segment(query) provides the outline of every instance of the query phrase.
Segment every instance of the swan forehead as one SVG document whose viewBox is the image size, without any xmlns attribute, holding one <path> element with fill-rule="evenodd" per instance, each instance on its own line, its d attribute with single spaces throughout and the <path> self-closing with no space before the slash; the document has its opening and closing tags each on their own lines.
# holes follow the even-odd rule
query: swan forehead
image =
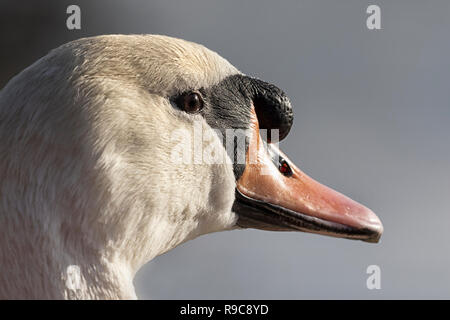
<svg viewBox="0 0 450 320">
<path fill-rule="evenodd" d="M 86 77 L 93 76 L 98 77 L 113 78 L 137 85 L 151 93 L 158 94 L 165 97 L 194 88 L 209 87 L 218 83 L 228 76 L 241 73 L 226 60 L 215 52 L 199 44 L 180 39 L 158 35 L 108 35 L 76 40 L 65 45 L 56 50 L 69 50 L 71 55 L 76 57 L 77 70 Z"/>
</svg>

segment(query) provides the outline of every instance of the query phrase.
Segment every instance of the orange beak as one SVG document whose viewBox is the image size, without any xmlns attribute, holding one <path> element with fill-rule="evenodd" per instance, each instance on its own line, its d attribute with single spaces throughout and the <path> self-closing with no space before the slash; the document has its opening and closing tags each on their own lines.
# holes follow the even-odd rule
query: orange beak
<svg viewBox="0 0 450 320">
<path fill-rule="evenodd" d="M 292 231 L 301 231 L 321 234 L 330 236 L 361 240 L 369 242 L 378 242 L 383 231 L 383 226 L 379 219 L 371 210 L 340 193 L 312 179 L 295 166 L 275 145 L 264 143 L 261 138 L 256 114 L 254 114 L 251 128 L 252 132 L 247 153 L 245 170 L 237 182 L 236 199 L 234 209 L 239 215 L 238 226 L 269 230 Z"/>
</svg>

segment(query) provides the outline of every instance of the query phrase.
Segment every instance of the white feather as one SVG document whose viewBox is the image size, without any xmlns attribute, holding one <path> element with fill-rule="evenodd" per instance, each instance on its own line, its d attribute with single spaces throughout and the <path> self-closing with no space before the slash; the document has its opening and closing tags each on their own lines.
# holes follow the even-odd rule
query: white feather
<svg viewBox="0 0 450 320">
<path fill-rule="evenodd" d="M 170 134 L 176 129 L 192 130 L 194 119 L 173 108 L 166 97 L 189 88 L 208 87 L 238 71 L 220 56 L 198 44 L 162 36 L 133 36 L 111 35 L 78 40 L 57 48 L 12 79 L 0 93 L 0 298 L 96 298 L 100 299 L 135 298 L 132 280 L 137 270 L 149 260 L 198 235 L 233 228 L 237 219 L 231 208 L 234 198 L 235 181 L 231 165 L 175 164 L 169 161 L 171 150 L 176 146 Z M 80 273 L 76 288 L 68 284 L 70 266 L 79 266 Z M 222 144 L 205 121 L 200 120 L 205 131 L 211 131 L 209 143 L 222 150 Z"/>
</svg>

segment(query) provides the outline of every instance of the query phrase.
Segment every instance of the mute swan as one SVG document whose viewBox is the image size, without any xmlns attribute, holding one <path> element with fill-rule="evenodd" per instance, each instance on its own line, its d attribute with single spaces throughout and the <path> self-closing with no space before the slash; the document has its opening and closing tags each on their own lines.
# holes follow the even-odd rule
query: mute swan
<svg viewBox="0 0 450 320">
<path fill-rule="evenodd" d="M 175 38 L 153 35 L 111 35 L 80 39 L 55 49 L 13 78 L 0 93 L 0 298 L 83 299 L 136 299 L 132 280 L 138 269 L 148 261 L 186 241 L 207 233 L 238 228 L 256 228 L 268 230 L 296 230 L 377 242 L 383 229 L 380 221 L 372 211 L 348 198 L 314 181 L 298 169 L 274 144 L 262 140 L 258 129 L 278 129 L 280 140 L 287 135 L 293 121 L 291 104 L 283 91 L 268 83 L 246 76 L 217 54 L 200 45 Z M 244 144 L 246 155 L 244 162 L 204 163 L 189 164 L 170 160 L 177 146 L 183 151 L 191 150 L 190 139 L 173 141 L 170 131 L 191 132 L 194 124 L 200 124 L 204 137 L 200 147 L 213 148 L 219 153 L 226 149 L 219 133 L 234 128 L 244 129 L 248 144 Z"/>
</svg>

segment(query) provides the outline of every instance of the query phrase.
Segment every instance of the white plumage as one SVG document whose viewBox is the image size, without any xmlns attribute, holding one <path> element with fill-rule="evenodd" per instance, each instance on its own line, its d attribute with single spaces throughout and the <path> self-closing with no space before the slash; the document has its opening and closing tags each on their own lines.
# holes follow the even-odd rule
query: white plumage
<svg viewBox="0 0 450 320">
<path fill-rule="evenodd" d="M 175 128 L 192 129 L 192 118 L 173 108 L 166 97 L 191 87 L 211 86 L 227 76 L 238 72 L 232 65 L 215 53 L 198 44 L 162 36 L 132 36 L 112 35 L 78 40 L 57 48 L 12 79 L 0 93 L 0 298 L 135 298 L 132 280 L 137 270 L 150 259 L 198 235 L 231 228 L 235 225 L 236 217 L 232 211 L 235 183 L 231 165 L 175 165 L 169 162 L 171 146 L 170 132 Z M 67 267 L 80 266 L 81 276 L 80 287 L 71 291 L 67 286 Z M 221 143 L 213 133 L 211 140 L 221 149 Z M 197 116 L 207 130 L 211 130 L 204 120 Z"/>
</svg>

